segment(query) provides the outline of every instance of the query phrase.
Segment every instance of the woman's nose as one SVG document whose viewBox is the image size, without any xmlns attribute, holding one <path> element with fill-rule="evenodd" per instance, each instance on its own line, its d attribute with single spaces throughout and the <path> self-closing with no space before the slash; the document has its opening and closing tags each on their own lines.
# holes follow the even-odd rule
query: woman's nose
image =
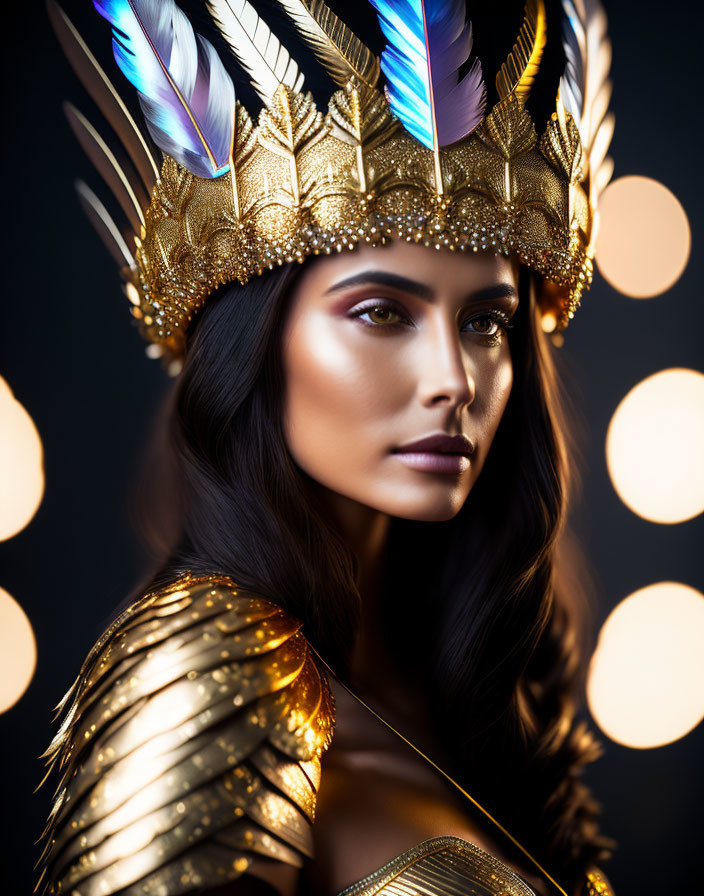
<svg viewBox="0 0 704 896">
<path fill-rule="evenodd" d="M 429 325 L 427 332 L 428 339 L 423 351 L 424 361 L 419 385 L 421 402 L 428 407 L 443 402 L 459 406 L 472 403 L 475 395 L 475 382 L 469 367 L 470 363 L 462 343 L 462 339 L 455 321 L 441 320 Z"/>
</svg>

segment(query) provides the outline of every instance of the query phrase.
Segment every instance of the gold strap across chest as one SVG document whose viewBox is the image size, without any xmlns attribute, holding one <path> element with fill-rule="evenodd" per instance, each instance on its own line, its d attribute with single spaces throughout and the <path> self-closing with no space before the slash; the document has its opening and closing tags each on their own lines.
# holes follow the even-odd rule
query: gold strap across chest
<svg viewBox="0 0 704 896">
<path fill-rule="evenodd" d="M 310 648 L 320 660 L 324 666 L 350 695 L 400 738 L 456 788 L 466 798 L 516 846 L 547 880 L 560 896 L 569 896 L 566 892 L 530 852 L 517 841 L 515 837 L 454 779 L 363 700 L 349 688 L 309 642 Z"/>
</svg>

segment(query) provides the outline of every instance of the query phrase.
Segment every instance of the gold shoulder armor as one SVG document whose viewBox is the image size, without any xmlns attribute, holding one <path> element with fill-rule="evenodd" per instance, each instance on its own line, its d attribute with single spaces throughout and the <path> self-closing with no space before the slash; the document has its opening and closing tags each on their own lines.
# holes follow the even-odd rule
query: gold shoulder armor
<svg viewBox="0 0 704 896">
<path fill-rule="evenodd" d="M 614 896 L 614 893 L 609 882 L 603 873 L 597 868 L 591 868 L 587 873 L 583 888 L 580 893 L 580 896 Z"/>
<path fill-rule="evenodd" d="M 312 832 L 321 756 L 331 741 L 334 725 L 334 698 L 301 630 L 301 623 L 269 601 L 238 588 L 228 577 L 185 576 L 170 586 L 144 596 L 114 622 L 91 651 L 78 678 L 59 706 L 66 716 L 45 756 L 61 776 L 47 827 L 40 882 L 45 894 L 164 896 L 222 884 L 243 874 L 257 854 L 300 867 L 305 856 L 312 856 Z"/>
</svg>

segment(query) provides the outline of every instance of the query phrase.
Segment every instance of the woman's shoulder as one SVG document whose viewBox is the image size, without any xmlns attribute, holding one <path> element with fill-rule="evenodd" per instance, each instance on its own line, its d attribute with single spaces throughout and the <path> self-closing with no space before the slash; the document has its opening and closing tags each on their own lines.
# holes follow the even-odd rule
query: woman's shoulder
<svg viewBox="0 0 704 896">
<path fill-rule="evenodd" d="M 240 588 L 227 576 L 185 576 L 142 597 L 114 621 L 90 652 L 76 681 L 59 706 L 65 717 L 45 756 L 60 778 L 45 837 L 42 883 L 47 892 L 115 893 L 166 894 L 218 886 L 243 874 L 258 855 L 299 867 L 312 852 L 312 825 L 320 776 L 320 758 L 331 742 L 335 719 L 334 702 L 328 682 L 302 632 L 301 622 L 269 600 Z"/>
</svg>

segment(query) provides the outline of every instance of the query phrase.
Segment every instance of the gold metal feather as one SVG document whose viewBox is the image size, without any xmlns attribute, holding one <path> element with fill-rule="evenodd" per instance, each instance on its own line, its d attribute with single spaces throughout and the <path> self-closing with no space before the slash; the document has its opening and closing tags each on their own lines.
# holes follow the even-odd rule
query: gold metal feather
<svg viewBox="0 0 704 896">
<path fill-rule="evenodd" d="M 332 134 L 341 141 L 355 148 L 357 187 L 362 193 L 373 188 L 375 183 L 375 176 L 369 176 L 366 163 L 366 154 L 387 137 L 392 130 L 398 126 L 398 120 L 393 117 L 384 96 L 377 89 L 372 89 L 349 82 L 344 89 L 336 92 L 331 99 L 325 121 Z"/>
<path fill-rule="evenodd" d="M 291 194 L 294 206 L 298 206 L 300 199 L 300 187 L 296 155 L 304 144 L 323 134 L 323 122 L 322 115 L 317 109 L 310 93 L 304 94 L 294 92 L 282 85 L 277 91 L 271 105 L 262 110 L 260 115 L 258 140 L 261 145 L 289 162 L 291 183 Z"/>
<path fill-rule="evenodd" d="M 382 93 L 378 91 L 352 85 L 348 85 L 344 90 L 338 91 L 331 98 L 327 118 L 329 126 L 338 139 L 351 144 L 362 144 L 366 152 L 372 150 L 382 141 L 388 137 L 391 131 L 400 127 L 400 123 L 393 115 Z"/>
<path fill-rule="evenodd" d="M 217 26 L 239 62 L 249 75 L 253 87 L 266 105 L 271 103 L 278 88 L 282 84 L 296 92 L 301 92 L 304 78 L 295 62 L 248 0 L 207 0 L 207 6 Z"/>
<path fill-rule="evenodd" d="M 322 116 L 317 109 L 310 93 L 305 94 L 295 93 L 283 87 L 278 90 L 273 105 L 262 111 L 259 121 L 259 142 L 284 158 L 293 157 L 303 144 L 319 131 L 322 125 Z"/>
<path fill-rule="evenodd" d="M 159 171 L 153 155 L 140 129 L 109 79 L 62 8 L 53 0 L 48 0 L 47 5 L 48 16 L 66 56 L 78 77 L 121 141 L 128 155 L 138 171 L 146 189 L 150 193 L 159 175 Z"/>
<path fill-rule="evenodd" d="M 572 117 L 565 109 L 558 90 L 556 111 L 552 116 L 540 141 L 540 149 L 544 156 L 559 170 L 566 176 L 571 184 L 579 183 L 584 177 L 583 164 L 584 155 L 578 129 Z"/>
<path fill-rule="evenodd" d="M 64 103 L 64 112 L 77 139 L 109 187 L 125 213 L 134 231 L 138 233 L 145 220 L 143 210 L 150 203 L 148 198 L 137 182 L 136 174 L 127 170 L 120 164 L 111 150 L 98 132 L 79 110 L 69 103 Z"/>
<path fill-rule="evenodd" d="M 504 159 L 504 199 L 511 202 L 514 198 L 515 188 L 513 166 L 516 159 L 528 152 L 536 145 L 537 138 L 534 126 L 529 114 L 516 94 L 510 94 L 496 105 L 477 131 L 478 136 L 495 147 Z"/>
<path fill-rule="evenodd" d="M 478 134 L 484 139 L 492 143 L 500 153 L 504 161 L 508 164 L 521 155 L 529 151 L 535 146 L 537 138 L 534 126 L 530 116 L 515 96 L 509 96 L 504 103 L 497 104 L 482 124 Z"/>
<path fill-rule="evenodd" d="M 496 85 L 500 102 L 505 100 L 513 93 L 523 105 L 528 97 L 540 64 L 547 37 L 546 18 L 544 0 L 526 0 L 524 18 L 516 41 L 510 53 L 496 77 Z"/>
<path fill-rule="evenodd" d="M 344 87 L 352 78 L 356 78 L 358 82 L 372 88 L 376 86 L 380 71 L 379 59 L 364 44 L 339 18 L 322 0 L 279 0 L 280 4 L 291 18 L 306 43 L 310 46 L 339 87 Z"/>
<path fill-rule="evenodd" d="M 572 117 L 565 109 L 558 89 L 556 110 L 553 114 L 540 141 L 540 148 L 543 155 L 559 170 L 569 179 L 567 226 L 572 227 L 574 223 L 575 203 L 575 186 L 584 179 L 584 154 L 577 126 Z"/>
<path fill-rule="evenodd" d="M 113 258 L 120 268 L 126 266 L 132 269 L 136 269 L 136 263 L 122 235 L 102 203 L 93 191 L 83 181 L 77 181 L 75 186 L 82 208 Z"/>
</svg>

